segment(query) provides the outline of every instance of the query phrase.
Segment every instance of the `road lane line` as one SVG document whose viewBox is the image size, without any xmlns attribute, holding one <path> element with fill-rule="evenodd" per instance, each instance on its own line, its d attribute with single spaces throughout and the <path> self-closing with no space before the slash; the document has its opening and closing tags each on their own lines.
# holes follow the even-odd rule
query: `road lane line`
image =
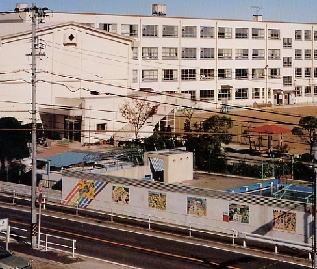
<svg viewBox="0 0 317 269">
<path fill-rule="evenodd" d="M 61 233 L 77 237 L 104 243 L 116 246 L 124 247 L 129 248 L 143 252 L 152 253 L 165 256 L 176 258 L 193 262 L 196 262 L 205 264 L 206 262 L 203 260 L 196 258 L 188 257 L 176 254 L 169 253 L 157 250 L 150 249 L 131 245 L 129 244 L 121 243 L 99 238 L 88 236 L 66 231 L 60 231 L 56 229 L 49 228 L 43 227 L 43 230 L 47 230 L 49 231 Z M 208 260 L 208 264 L 216 266 L 220 266 L 220 264 L 215 262 L 209 261 Z M 238 267 L 230 266 L 226 266 L 225 268 L 232 269 L 241 269 Z M 17 224 L 25 224 L 20 222 L 16 221 L 10 221 Z"/>
<path fill-rule="evenodd" d="M 201 244 L 193 242 L 177 239 L 165 238 L 167 237 L 147 233 L 146 230 L 144 233 L 136 231 L 123 229 L 110 226 L 106 226 L 99 223 L 95 223 L 85 222 L 77 219 L 71 218 L 73 217 L 68 218 L 61 216 L 51 215 L 47 214 L 43 214 L 43 216 L 58 219 L 70 221 L 94 226 L 103 227 L 109 229 L 141 235 L 165 240 L 174 241 L 181 243 L 215 249 L 233 253 L 246 255 L 258 258 L 281 262 L 294 265 L 298 265 L 303 267 L 307 267 L 309 265 L 298 262 L 288 261 L 281 259 L 265 256 L 255 254 L 251 254 L 247 253 L 237 250 L 225 248 L 226 244 L 221 243 L 217 242 L 217 244 L 223 245 L 224 247 L 211 246 L 206 244 Z M 11 207 L 3 204 L 1 201 L 0 203 L 1 206 L 10 210 L 19 211 L 30 213 L 31 212 L 20 207 L 20 209 Z M 267 253 L 256 249 L 251 250 L 267 255 Z M 85 219 L 84 217 L 80 217 L 81 219 Z M 95 220 L 90 218 L 89 218 L 91 220 Z"/>
</svg>

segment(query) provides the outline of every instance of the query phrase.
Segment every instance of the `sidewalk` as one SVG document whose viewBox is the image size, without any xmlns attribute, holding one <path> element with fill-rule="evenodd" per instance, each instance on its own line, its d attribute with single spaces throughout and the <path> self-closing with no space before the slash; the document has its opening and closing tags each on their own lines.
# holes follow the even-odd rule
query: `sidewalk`
<svg viewBox="0 0 317 269">
<path fill-rule="evenodd" d="M 66 264 L 49 260 L 42 258 L 32 256 L 19 253 L 14 253 L 18 256 L 24 257 L 28 259 L 33 261 L 32 264 L 32 269 L 91 269 L 89 268 L 98 269 L 134 269 L 135 267 L 109 262 L 104 261 L 95 259 L 87 258 L 81 258 L 71 263 Z"/>
<path fill-rule="evenodd" d="M 33 250 L 30 246 L 22 242 L 11 242 L 9 246 L 10 250 L 14 255 L 25 258 L 28 260 L 32 261 L 32 269 L 92 269 L 90 268 L 97 269 L 142 269 L 122 264 L 119 264 L 115 262 L 101 260 L 96 258 L 85 257 L 77 254 L 75 259 L 71 258 L 68 254 L 56 251 L 51 250 L 46 252 L 37 250 Z M 4 247 L 4 242 L 0 241 L 0 246 Z"/>
</svg>

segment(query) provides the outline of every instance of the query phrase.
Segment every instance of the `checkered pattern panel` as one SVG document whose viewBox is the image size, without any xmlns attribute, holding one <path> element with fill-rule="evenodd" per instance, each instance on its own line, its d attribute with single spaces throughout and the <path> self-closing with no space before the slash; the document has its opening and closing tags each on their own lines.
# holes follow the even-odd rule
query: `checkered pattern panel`
<svg viewBox="0 0 317 269">
<path fill-rule="evenodd" d="M 63 176 L 73 177 L 83 179 L 92 179 L 100 181 L 104 181 L 108 183 L 112 183 L 143 188 L 167 192 L 175 192 L 204 197 L 208 197 L 218 199 L 225 199 L 225 200 L 248 204 L 255 204 L 283 208 L 302 210 L 306 207 L 305 203 L 294 201 L 289 200 L 279 199 L 257 195 L 246 194 L 240 193 L 230 193 L 223 191 L 207 189 L 198 188 L 194 187 L 181 185 L 177 184 L 165 184 L 160 182 L 156 182 L 141 180 L 118 177 L 106 175 L 101 175 L 88 173 L 84 173 L 79 171 L 74 172 L 65 170 L 67 171 L 63 171 Z"/>
</svg>

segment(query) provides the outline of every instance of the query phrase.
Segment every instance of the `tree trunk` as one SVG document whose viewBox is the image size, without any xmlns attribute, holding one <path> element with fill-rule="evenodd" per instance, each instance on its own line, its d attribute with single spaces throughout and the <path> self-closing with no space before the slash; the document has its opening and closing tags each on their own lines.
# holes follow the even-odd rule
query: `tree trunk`
<svg viewBox="0 0 317 269">
<path fill-rule="evenodd" d="M 5 158 L 1 158 L 0 162 L 1 164 L 0 171 L 3 172 L 5 171 Z"/>
</svg>

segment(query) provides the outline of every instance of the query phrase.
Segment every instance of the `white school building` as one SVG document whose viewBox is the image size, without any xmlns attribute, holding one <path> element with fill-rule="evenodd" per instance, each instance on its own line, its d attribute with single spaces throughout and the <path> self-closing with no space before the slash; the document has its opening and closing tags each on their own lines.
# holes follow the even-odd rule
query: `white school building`
<svg viewBox="0 0 317 269">
<path fill-rule="evenodd" d="M 41 28 L 46 29 L 41 42 L 42 49 L 46 56 L 42 57 L 38 68 L 48 72 L 40 74 L 43 92 L 39 91 L 39 100 L 45 104 L 60 105 L 60 113 L 65 114 L 58 122 L 62 122 L 62 128 L 91 130 L 122 129 L 117 102 L 110 101 L 114 96 L 91 96 L 91 91 L 116 94 L 120 100 L 120 95 L 142 90 L 161 93 L 157 99 L 166 104 L 164 93 L 187 94 L 182 98 L 175 98 L 169 101 L 171 107 L 163 109 L 160 117 L 151 123 L 152 128 L 163 115 L 182 106 L 185 100 L 187 105 L 208 109 L 218 108 L 223 104 L 249 106 L 308 104 L 316 102 L 317 92 L 317 24 L 265 21 L 261 15 L 253 16 L 253 20 L 235 20 L 168 17 L 164 5 L 155 5 L 152 16 L 54 12 L 47 17 Z M 16 84 L 21 83 L 23 89 L 31 87 L 24 82 L 31 75 L 20 70 L 30 70 L 31 57 L 24 56 L 30 52 L 30 16 L 24 12 L 0 13 L 1 60 L 0 64 L 1 80 L 1 99 L 7 101 L 16 101 L 16 93 L 11 89 L 22 91 Z M 51 122 L 55 121 L 56 108 L 45 107 Z M 77 113 L 70 108 L 66 112 L 62 105 L 77 106 Z M 21 96 L 21 102 L 30 97 L 30 92 Z M 99 139 L 96 133 L 85 139 L 86 144 L 95 136 Z M 60 84 L 71 85 L 72 92 Z M 13 107 L 7 103 L 3 107 L 9 110 Z M 100 82 L 92 86 L 91 80 Z M 68 117 L 82 117 L 79 121 L 75 119 Z M 56 82 L 55 84 L 45 82 L 46 80 Z M 15 110 L 22 109 L 16 105 Z M 187 97 L 193 100 L 188 102 Z"/>
</svg>

